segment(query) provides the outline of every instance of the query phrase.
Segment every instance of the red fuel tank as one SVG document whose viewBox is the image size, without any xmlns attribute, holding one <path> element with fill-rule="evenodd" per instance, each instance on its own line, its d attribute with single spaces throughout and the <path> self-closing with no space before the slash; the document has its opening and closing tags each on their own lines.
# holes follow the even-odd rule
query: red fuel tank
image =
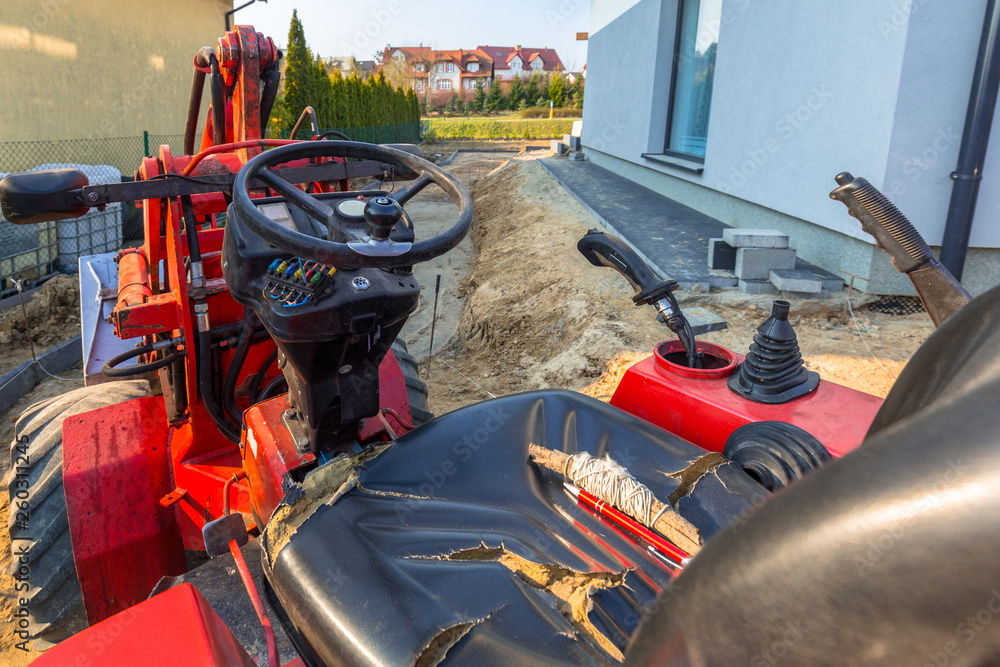
<svg viewBox="0 0 1000 667">
<path fill-rule="evenodd" d="M 820 441 L 835 459 L 859 447 L 883 399 L 822 379 L 816 390 L 783 404 L 764 404 L 751 401 L 728 389 L 727 380 L 744 357 L 718 345 L 698 340 L 697 349 L 704 353 L 704 369 L 692 369 L 669 360 L 684 349 L 678 339 L 658 343 L 652 356 L 632 366 L 625 374 L 611 400 L 611 404 L 680 436 L 707 450 L 721 452 L 729 435 L 739 427 L 751 422 L 766 421 L 783 421 L 802 428 Z"/>
</svg>

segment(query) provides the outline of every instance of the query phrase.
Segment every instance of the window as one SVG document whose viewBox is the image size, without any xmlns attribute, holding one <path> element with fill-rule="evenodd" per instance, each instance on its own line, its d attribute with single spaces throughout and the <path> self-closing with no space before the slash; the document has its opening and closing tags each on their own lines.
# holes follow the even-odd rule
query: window
<svg viewBox="0 0 1000 667">
<path fill-rule="evenodd" d="M 415 66 L 415 71 L 418 72 L 423 72 L 424 70 L 424 64 L 422 63 L 417 63 Z"/>
<path fill-rule="evenodd" d="M 703 161 L 705 154 L 719 26 L 721 22 L 721 0 L 682 0 L 679 5 L 678 30 L 667 132 L 666 151 L 677 153 Z"/>
<path fill-rule="evenodd" d="M 422 81 L 417 81 L 414 86 L 416 91 L 422 91 L 424 87 L 424 85 Z"/>
<path fill-rule="evenodd" d="M 437 73 L 443 73 L 444 71 L 444 63 L 438 63 L 436 69 Z"/>
<path fill-rule="evenodd" d="M 454 64 L 452 63 L 447 63 L 446 66 L 446 72 L 451 73 L 454 71 Z"/>
<path fill-rule="evenodd" d="M 450 90 L 452 87 L 452 83 L 450 79 L 443 79 L 437 81 L 437 90 Z"/>
<path fill-rule="evenodd" d="M 468 64 L 468 71 L 471 72 L 478 72 L 479 70 L 479 63 L 473 62 Z"/>
</svg>

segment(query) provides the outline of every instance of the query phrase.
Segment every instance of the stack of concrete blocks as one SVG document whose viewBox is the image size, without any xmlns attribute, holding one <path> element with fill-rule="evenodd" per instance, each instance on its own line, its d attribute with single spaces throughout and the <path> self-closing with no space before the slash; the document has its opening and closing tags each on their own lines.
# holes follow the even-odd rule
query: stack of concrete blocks
<svg viewBox="0 0 1000 667">
<path fill-rule="evenodd" d="M 583 161 L 585 158 L 582 152 L 581 138 L 582 130 L 582 121 L 574 121 L 570 134 L 564 134 L 561 140 L 552 140 L 551 145 L 551 149 L 558 155 L 567 155 L 569 160 L 576 161 Z"/>
<path fill-rule="evenodd" d="M 804 269 L 796 269 L 796 250 L 789 248 L 789 236 L 777 230 L 728 228 L 723 231 L 723 238 L 710 239 L 708 263 L 710 269 L 734 271 L 741 291 L 750 294 L 773 294 L 779 292 L 792 296 L 823 296 L 830 290 L 842 289 L 843 282 L 831 274 L 823 275 Z"/>
</svg>

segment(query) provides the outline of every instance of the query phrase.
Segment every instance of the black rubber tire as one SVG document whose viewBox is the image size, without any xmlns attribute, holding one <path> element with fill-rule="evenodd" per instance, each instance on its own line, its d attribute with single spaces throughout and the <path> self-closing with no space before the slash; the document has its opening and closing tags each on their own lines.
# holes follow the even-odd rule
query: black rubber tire
<svg viewBox="0 0 1000 667">
<path fill-rule="evenodd" d="M 408 353 L 405 342 L 398 338 L 393 343 L 391 348 L 402 370 L 405 379 L 414 427 L 427 423 L 434 418 L 434 414 L 430 411 L 428 403 L 428 392 L 427 385 L 420 379 L 418 367 L 415 358 Z"/>
<path fill-rule="evenodd" d="M 28 629 L 37 649 L 59 642 L 87 626 L 80 587 L 73 559 L 63 486 L 62 423 L 68 416 L 151 395 L 147 379 L 112 382 L 81 388 L 35 404 L 25 410 L 16 422 L 11 449 L 11 472 L 8 485 L 10 508 L 8 526 L 13 557 L 11 572 L 17 576 L 21 548 L 27 546 L 27 591 L 18 590 L 17 597 L 28 597 L 29 623 Z M 17 504 L 27 501 L 28 518 L 24 524 L 19 521 Z"/>
</svg>

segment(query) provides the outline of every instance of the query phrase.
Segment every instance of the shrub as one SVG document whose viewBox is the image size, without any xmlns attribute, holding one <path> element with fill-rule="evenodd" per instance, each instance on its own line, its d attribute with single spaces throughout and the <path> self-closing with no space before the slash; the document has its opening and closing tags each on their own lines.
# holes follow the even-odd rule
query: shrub
<svg viewBox="0 0 1000 667">
<path fill-rule="evenodd" d="M 550 110 L 546 107 L 533 107 L 522 109 L 519 114 L 521 118 L 529 119 L 548 118 Z M 580 118 L 581 116 L 579 109 L 563 108 L 557 108 L 553 110 L 555 118 Z"/>
</svg>

